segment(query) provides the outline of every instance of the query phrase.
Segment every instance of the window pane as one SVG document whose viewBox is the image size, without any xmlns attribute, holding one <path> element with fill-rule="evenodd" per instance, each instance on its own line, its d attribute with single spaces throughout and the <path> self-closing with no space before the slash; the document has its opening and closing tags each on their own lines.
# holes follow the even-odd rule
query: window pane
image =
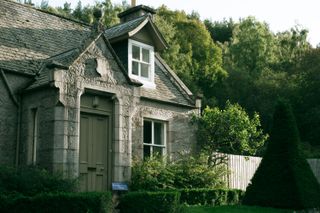
<svg viewBox="0 0 320 213">
<path fill-rule="evenodd" d="M 150 51 L 146 49 L 142 49 L 142 60 L 145 62 L 149 63 L 150 59 L 149 52 Z"/>
<path fill-rule="evenodd" d="M 163 145 L 163 125 L 162 123 L 158 123 L 154 122 L 154 143 L 158 145 Z"/>
<path fill-rule="evenodd" d="M 141 76 L 147 78 L 149 78 L 149 66 L 150 65 L 146 64 L 141 63 L 140 66 L 141 64 Z"/>
<path fill-rule="evenodd" d="M 132 48 L 132 57 L 135 59 L 140 60 L 140 48 L 136 46 L 133 45 Z"/>
<path fill-rule="evenodd" d="M 153 156 L 162 156 L 162 152 L 163 148 L 159 147 L 153 147 Z"/>
<path fill-rule="evenodd" d="M 132 61 L 132 74 L 137 75 L 139 75 L 139 63 L 134 61 Z"/>
<path fill-rule="evenodd" d="M 144 156 L 142 157 L 146 158 L 150 157 L 150 156 L 151 150 L 150 152 L 151 147 L 149 146 L 144 146 Z"/>
<path fill-rule="evenodd" d="M 151 144 L 152 142 L 152 138 L 151 140 L 152 135 L 151 128 L 152 128 L 151 121 L 144 121 L 144 127 L 143 131 L 144 135 L 144 143 L 145 143 Z"/>
</svg>

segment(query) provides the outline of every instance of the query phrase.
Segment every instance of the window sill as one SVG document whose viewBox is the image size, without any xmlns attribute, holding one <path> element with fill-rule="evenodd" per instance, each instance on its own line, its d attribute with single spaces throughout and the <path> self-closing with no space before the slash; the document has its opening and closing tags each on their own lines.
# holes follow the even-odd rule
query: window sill
<svg viewBox="0 0 320 213">
<path fill-rule="evenodd" d="M 142 86 L 143 88 L 152 89 L 156 89 L 156 85 L 155 83 L 148 80 L 142 78 L 138 76 L 133 75 L 129 75 L 130 78 L 133 79 L 137 80 L 138 81 L 143 84 Z"/>
</svg>

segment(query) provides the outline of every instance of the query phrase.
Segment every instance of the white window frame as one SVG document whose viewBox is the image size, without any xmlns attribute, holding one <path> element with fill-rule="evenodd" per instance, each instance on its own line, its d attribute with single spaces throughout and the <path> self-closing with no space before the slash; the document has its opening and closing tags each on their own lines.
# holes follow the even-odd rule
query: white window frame
<svg viewBox="0 0 320 213">
<path fill-rule="evenodd" d="M 167 126 L 166 122 L 152 119 L 144 118 L 143 121 L 143 136 L 144 134 L 144 122 L 146 121 L 151 122 L 151 143 L 145 143 L 144 140 L 145 140 L 143 137 L 143 158 L 145 157 L 144 154 L 144 148 L 145 146 L 149 146 L 150 148 L 150 157 L 154 156 L 153 155 L 153 147 L 157 147 L 162 148 L 162 155 L 160 156 L 165 156 L 167 153 L 166 146 L 167 148 Z M 160 123 L 163 127 L 163 145 L 155 144 L 154 139 L 154 123 Z"/>
<path fill-rule="evenodd" d="M 128 41 L 128 73 L 130 78 L 135 79 L 143 83 L 143 87 L 154 89 L 156 86 L 154 80 L 155 73 L 154 60 L 154 47 L 137 41 L 130 39 Z M 140 73 L 140 68 L 139 71 L 139 75 L 136 75 L 132 73 L 132 61 L 135 61 L 139 63 L 146 63 L 146 62 L 135 60 L 137 59 L 133 59 L 132 54 L 132 46 L 135 46 L 140 48 L 140 53 L 141 55 L 142 53 L 141 48 L 148 50 L 149 50 L 149 66 L 150 66 L 148 78 L 143 77 Z M 140 59 L 142 56 L 140 55 Z"/>
</svg>

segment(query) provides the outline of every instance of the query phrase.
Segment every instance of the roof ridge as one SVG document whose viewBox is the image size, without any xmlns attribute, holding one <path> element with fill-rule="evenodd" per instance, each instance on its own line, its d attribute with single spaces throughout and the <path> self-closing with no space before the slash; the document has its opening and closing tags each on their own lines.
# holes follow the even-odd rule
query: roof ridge
<svg viewBox="0 0 320 213">
<path fill-rule="evenodd" d="M 119 26 L 125 24 L 127 24 L 131 22 L 138 21 L 136 20 L 148 17 L 148 14 L 145 14 L 145 15 L 138 17 L 135 19 L 133 19 L 127 22 L 121 23 L 119 23 L 108 28 L 103 31 L 106 31 Z"/>
<path fill-rule="evenodd" d="M 40 12 L 47 13 L 47 14 L 55 16 L 69 21 L 76 22 L 74 23 L 85 25 L 89 27 L 91 27 L 93 26 L 89 24 L 72 18 L 66 17 L 62 15 L 58 14 L 48 11 L 38 8 L 36 8 L 31 5 L 21 3 L 11 0 L 2 0 L 4 1 L 16 4 L 17 5 L 25 7 L 29 9 L 32 9 Z"/>
</svg>

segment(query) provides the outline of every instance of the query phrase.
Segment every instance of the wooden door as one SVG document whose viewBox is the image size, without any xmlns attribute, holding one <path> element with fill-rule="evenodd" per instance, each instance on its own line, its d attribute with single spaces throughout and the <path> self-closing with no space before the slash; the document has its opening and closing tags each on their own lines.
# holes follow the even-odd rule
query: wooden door
<svg viewBox="0 0 320 213">
<path fill-rule="evenodd" d="M 83 113 L 81 113 L 80 126 L 80 148 L 79 165 L 80 187 L 81 191 L 103 191 L 107 190 L 108 184 L 108 161 L 109 128 L 109 117 L 105 116 Z"/>
</svg>

